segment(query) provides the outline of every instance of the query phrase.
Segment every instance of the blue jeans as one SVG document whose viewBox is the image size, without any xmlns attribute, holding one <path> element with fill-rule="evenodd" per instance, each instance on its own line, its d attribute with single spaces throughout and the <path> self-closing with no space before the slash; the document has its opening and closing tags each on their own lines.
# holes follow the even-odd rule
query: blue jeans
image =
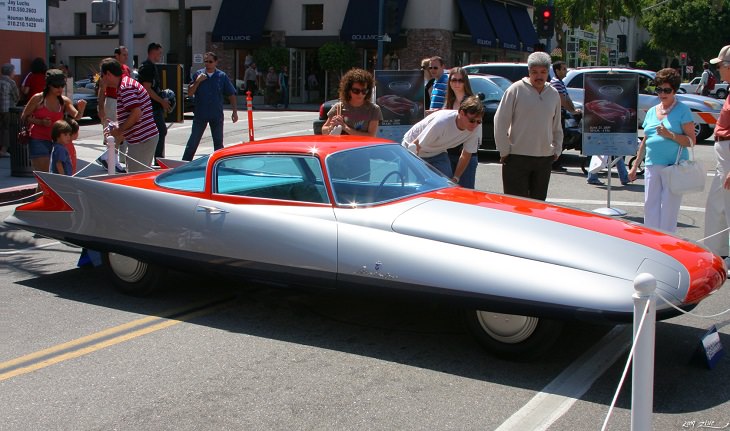
<svg viewBox="0 0 730 431">
<path fill-rule="evenodd" d="M 210 125 L 211 133 L 213 141 L 214 151 L 223 148 L 223 117 L 215 119 L 200 119 L 196 116 L 194 118 L 190 136 L 186 146 L 182 160 L 191 161 L 193 158 L 196 152 L 203 134 L 207 126 Z"/>
<path fill-rule="evenodd" d="M 624 157 L 618 157 L 616 165 L 621 183 L 624 184 L 629 182 L 628 175 L 628 171 L 626 165 L 624 161 Z M 589 173 L 587 179 L 588 182 L 594 182 L 598 181 L 598 173 Z"/>
<path fill-rule="evenodd" d="M 435 156 L 422 159 L 431 165 L 436 169 L 449 178 L 449 179 L 453 177 L 453 173 L 451 168 L 451 164 L 447 152 L 443 152 Z"/>
<path fill-rule="evenodd" d="M 474 153 L 471 157 L 467 166 L 465 170 L 462 174 L 459 181 L 459 185 L 465 188 L 475 189 L 475 181 L 476 173 L 478 165 L 478 154 Z M 461 154 L 453 154 L 449 153 L 449 157 L 451 165 L 452 172 L 455 172 Z"/>
<path fill-rule="evenodd" d="M 159 137 L 155 152 L 155 158 L 165 158 L 165 140 L 167 133 L 167 127 L 165 121 L 165 113 L 162 108 L 158 108 L 153 110 L 153 115 L 155 123 L 158 129 Z M 154 159 L 153 162 L 157 162 Z"/>
</svg>

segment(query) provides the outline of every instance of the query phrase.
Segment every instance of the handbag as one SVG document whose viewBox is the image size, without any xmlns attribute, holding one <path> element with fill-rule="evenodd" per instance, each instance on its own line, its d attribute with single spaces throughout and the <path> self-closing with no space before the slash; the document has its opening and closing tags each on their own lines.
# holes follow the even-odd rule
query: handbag
<svg viewBox="0 0 730 431">
<path fill-rule="evenodd" d="M 30 129 L 27 123 L 23 121 L 19 125 L 19 131 L 17 135 L 17 145 L 28 145 L 30 140 Z"/>
<path fill-rule="evenodd" d="M 694 150 L 693 145 L 690 149 L 690 159 L 680 161 L 682 147 L 679 148 L 675 164 L 669 166 L 661 171 L 662 180 L 673 194 L 682 195 L 682 194 L 700 192 L 704 191 L 706 179 L 706 173 L 700 164 L 695 159 Z"/>
</svg>

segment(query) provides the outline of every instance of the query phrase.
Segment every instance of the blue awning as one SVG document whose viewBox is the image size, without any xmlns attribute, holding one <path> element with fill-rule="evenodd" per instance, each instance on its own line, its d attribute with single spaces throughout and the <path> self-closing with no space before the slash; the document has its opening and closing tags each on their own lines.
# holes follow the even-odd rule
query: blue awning
<svg viewBox="0 0 730 431">
<path fill-rule="evenodd" d="M 378 39 L 378 0 L 349 0 L 348 5 L 340 33 L 340 40 L 347 42 L 357 42 L 369 46 L 376 46 Z M 383 17 L 383 32 L 391 38 L 391 43 L 396 43 L 401 30 L 401 25 L 407 4 L 407 0 L 384 0 Z"/>
<path fill-rule="evenodd" d="M 248 43 L 257 42 L 261 40 L 263 28 L 269 12 L 271 0 L 222 0 L 221 6 L 216 21 L 212 34 L 212 42 L 225 42 Z"/>
<path fill-rule="evenodd" d="M 497 38 L 499 41 L 499 47 L 507 49 L 516 50 L 520 50 L 520 44 L 514 27 L 510 18 L 509 13 L 503 3 L 499 3 L 494 1 L 487 0 L 483 2 L 488 17 L 495 31 Z"/>
<path fill-rule="evenodd" d="M 534 52 L 534 46 L 538 41 L 537 34 L 532 21 L 525 8 L 512 5 L 508 5 L 507 8 L 512 19 L 513 24 L 517 31 L 519 38 L 522 43 L 522 50 L 528 52 Z"/>
<path fill-rule="evenodd" d="M 492 26 L 487 17 L 485 10 L 482 6 L 480 0 L 459 0 L 459 5 L 464 18 L 470 30 L 473 42 L 479 46 L 497 48 L 497 41 Z"/>
</svg>

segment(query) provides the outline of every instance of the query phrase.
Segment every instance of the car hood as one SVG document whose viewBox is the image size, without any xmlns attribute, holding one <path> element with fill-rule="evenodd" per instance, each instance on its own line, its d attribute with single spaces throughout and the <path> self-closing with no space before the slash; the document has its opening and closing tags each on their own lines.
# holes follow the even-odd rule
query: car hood
<svg viewBox="0 0 730 431">
<path fill-rule="evenodd" d="M 632 280 L 641 272 L 652 273 L 667 292 L 676 291 L 680 279 L 688 279 L 687 267 L 697 264 L 697 252 L 708 253 L 705 249 L 675 237 L 663 235 L 641 226 L 574 209 L 501 195 L 473 193 L 469 199 L 435 199 L 423 202 L 403 212 L 393 220 L 392 229 L 399 233 L 496 253 Z M 696 253 L 694 257 L 676 251 L 689 246 Z M 671 256 L 664 250 L 672 250 Z"/>
</svg>

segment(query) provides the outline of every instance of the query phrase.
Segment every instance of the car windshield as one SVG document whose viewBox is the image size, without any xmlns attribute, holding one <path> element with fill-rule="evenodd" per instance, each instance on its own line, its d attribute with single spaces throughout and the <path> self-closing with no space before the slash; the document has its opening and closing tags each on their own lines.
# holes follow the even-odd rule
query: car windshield
<svg viewBox="0 0 730 431">
<path fill-rule="evenodd" d="M 194 192 L 201 192 L 205 190 L 206 167 L 208 162 L 209 156 L 206 155 L 179 167 L 160 174 L 155 180 L 156 184 L 162 187 L 178 190 Z"/>
<path fill-rule="evenodd" d="M 476 95 L 483 94 L 484 98 L 483 101 L 500 101 L 505 91 L 497 84 L 490 79 L 475 77 L 470 77 L 469 82 L 473 91 Z M 507 83 L 506 87 L 512 84 L 510 81 L 504 78 L 498 78 L 503 80 Z"/>
<path fill-rule="evenodd" d="M 342 151 L 329 156 L 326 161 L 335 200 L 338 205 L 355 206 L 366 206 L 394 200 L 450 186 L 449 180 L 425 162 L 400 145 L 386 144 Z"/>
</svg>

